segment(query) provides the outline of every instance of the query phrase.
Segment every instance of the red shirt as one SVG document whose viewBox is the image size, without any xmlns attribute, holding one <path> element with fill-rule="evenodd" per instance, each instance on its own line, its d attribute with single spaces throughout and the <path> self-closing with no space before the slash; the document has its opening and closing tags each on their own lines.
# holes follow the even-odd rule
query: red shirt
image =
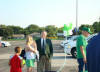
<svg viewBox="0 0 100 72">
<path fill-rule="evenodd" d="M 10 72 L 22 72 L 21 65 L 21 59 L 16 55 L 15 55 L 11 58 L 10 63 L 10 67 L 11 65 Z"/>
</svg>

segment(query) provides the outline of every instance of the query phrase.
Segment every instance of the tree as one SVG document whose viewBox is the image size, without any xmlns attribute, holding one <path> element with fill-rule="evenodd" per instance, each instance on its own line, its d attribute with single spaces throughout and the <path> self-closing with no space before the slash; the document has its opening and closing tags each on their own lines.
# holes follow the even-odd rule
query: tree
<svg viewBox="0 0 100 72">
<path fill-rule="evenodd" d="M 3 36 L 4 39 L 8 39 L 9 36 L 11 38 L 13 34 L 13 30 L 10 28 L 4 25 L 0 25 L 0 36 Z"/>
<path fill-rule="evenodd" d="M 57 36 L 58 28 L 53 25 L 49 25 L 45 27 L 46 32 L 47 30 L 48 36 L 49 37 L 55 36 L 53 37 Z"/>
<path fill-rule="evenodd" d="M 93 24 L 94 32 L 96 33 L 100 32 L 100 22 L 94 22 Z"/>
<path fill-rule="evenodd" d="M 40 27 L 38 32 L 40 33 L 46 29 L 44 27 Z"/>
<path fill-rule="evenodd" d="M 24 29 L 19 26 L 6 26 L 13 30 L 13 33 L 16 34 L 23 34 L 24 33 Z"/>
<path fill-rule="evenodd" d="M 35 25 L 36 24 L 32 24 L 30 25 L 24 29 L 27 30 L 29 33 L 30 34 L 34 32 L 39 32 L 39 26 Z"/>
<path fill-rule="evenodd" d="M 63 33 L 63 27 L 59 27 L 61 28 L 58 28 L 58 33 Z"/>
</svg>

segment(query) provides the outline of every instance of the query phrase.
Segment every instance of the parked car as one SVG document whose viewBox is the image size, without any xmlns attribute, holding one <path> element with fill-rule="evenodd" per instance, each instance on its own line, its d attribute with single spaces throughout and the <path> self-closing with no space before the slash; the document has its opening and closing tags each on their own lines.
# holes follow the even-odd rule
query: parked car
<svg viewBox="0 0 100 72">
<path fill-rule="evenodd" d="M 65 40 L 61 42 L 60 46 L 63 47 L 70 42 L 70 41 L 75 40 L 77 39 L 78 35 L 73 35 L 75 36 L 68 36 Z"/>
<path fill-rule="evenodd" d="M 72 55 L 73 58 L 76 58 L 77 57 L 76 44 L 76 40 L 71 40 L 66 44 L 64 46 L 64 52 L 69 55 Z M 87 39 L 88 43 L 94 36 L 98 35 L 96 34 L 98 33 L 90 35 Z"/>
<path fill-rule="evenodd" d="M 11 46 L 10 42 L 5 41 L 1 41 L 1 47 L 6 47 Z"/>
</svg>

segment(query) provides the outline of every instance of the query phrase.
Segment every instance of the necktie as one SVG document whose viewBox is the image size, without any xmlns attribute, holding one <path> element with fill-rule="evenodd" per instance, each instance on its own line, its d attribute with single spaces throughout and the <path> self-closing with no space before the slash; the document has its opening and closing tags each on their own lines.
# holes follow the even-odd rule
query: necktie
<svg viewBox="0 0 100 72">
<path fill-rule="evenodd" d="M 45 55 L 45 40 L 43 38 L 43 51 Z"/>
<path fill-rule="evenodd" d="M 45 47 L 44 38 L 43 40 L 43 49 Z"/>
</svg>

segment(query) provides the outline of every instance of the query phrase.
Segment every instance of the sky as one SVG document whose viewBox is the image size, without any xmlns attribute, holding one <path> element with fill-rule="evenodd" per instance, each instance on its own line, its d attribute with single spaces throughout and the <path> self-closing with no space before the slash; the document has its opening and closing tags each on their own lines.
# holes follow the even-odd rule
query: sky
<svg viewBox="0 0 100 72">
<path fill-rule="evenodd" d="M 41 27 L 49 25 L 54 25 L 58 27 L 62 27 L 65 24 L 70 25 L 68 24 L 72 23 L 74 28 L 76 25 L 76 0 L 0 0 L 0 24 L 11 25 L 20 26 L 24 28 L 31 24 L 36 24 Z M 100 13 L 100 0 L 78 0 L 78 26 L 80 26 L 82 24 L 93 24 L 93 22 L 98 21 L 99 21 Z"/>
</svg>

